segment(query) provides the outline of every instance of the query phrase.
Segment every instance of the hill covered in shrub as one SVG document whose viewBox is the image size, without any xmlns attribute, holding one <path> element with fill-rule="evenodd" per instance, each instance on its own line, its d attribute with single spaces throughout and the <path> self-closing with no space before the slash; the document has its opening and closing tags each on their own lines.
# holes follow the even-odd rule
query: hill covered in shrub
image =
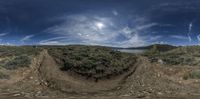
<svg viewBox="0 0 200 99">
<path fill-rule="evenodd" d="M 199 66 L 200 64 L 200 46 L 187 46 L 183 47 L 179 47 L 175 49 L 167 51 L 168 52 L 160 52 L 155 49 L 154 50 L 150 50 L 150 51 L 144 54 L 146 56 L 153 60 L 157 60 L 160 59 L 164 61 L 164 63 L 172 65 L 182 65 Z"/>
<path fill-rule="evenodd" d="M 0 67 L 2 67 L 10 70 L 11 69 L 16 69 L 20 67 L 28 67 L 31 63 L 31 58 L 34 56 L 38 55 L 41 50 L 41 48 L 37 48 L 30 46 L 0 46 Z"/>
</svg>

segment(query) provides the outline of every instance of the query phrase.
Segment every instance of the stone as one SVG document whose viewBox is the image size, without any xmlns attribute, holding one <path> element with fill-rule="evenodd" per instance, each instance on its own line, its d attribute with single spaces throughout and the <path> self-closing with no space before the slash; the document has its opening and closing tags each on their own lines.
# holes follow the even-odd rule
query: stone
<svg viewBox="0 0 200 99">
<path fill-rule="evenodd" d="M 15 96 L 20 96 L 22 94 L 17 93 L 19 94 L 15 94 L 12 96 L 17 97 Z"/>
</svg>

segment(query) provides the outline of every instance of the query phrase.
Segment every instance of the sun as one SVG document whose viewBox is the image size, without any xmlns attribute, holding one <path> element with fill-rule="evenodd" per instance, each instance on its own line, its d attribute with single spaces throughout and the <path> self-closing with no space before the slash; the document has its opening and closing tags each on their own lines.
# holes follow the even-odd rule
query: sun
<svg viewBox="0 0 200 99">
<path fill-rule="evenodd" d="M 96 22 L 95 24 L 97 28 L 101 30 L 102 29 L 106 26 L 101 22 Z"/>
</svg>

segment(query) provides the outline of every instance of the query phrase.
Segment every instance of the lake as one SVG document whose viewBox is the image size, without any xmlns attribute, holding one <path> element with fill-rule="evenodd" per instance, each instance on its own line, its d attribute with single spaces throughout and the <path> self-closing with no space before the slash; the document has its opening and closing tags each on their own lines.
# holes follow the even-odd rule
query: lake
<svg viewBox="0 0 200 99">
<path fill-rule="evenodd" d="M 145 52 L 146 51 L 148 50 L 136 49 L 116 49 L 121 52 L 131 53 L 140 54 Z"/>
</svg>

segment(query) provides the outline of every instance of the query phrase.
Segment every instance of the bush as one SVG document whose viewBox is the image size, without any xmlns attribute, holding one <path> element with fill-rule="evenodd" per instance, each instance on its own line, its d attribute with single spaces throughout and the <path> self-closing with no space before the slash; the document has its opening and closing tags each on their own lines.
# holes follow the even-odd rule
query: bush
<svg viewBox="0 0 200 99">
<path fill-rule="evenodd" d="M 18 56 L 14 58 L 14 59 L 10 61 L 5 64 L 4 68 L 11 70 L 20 68 L 21 67 L 27 67 L 31 64 L 31 60 L 30 57 L 29 57 L 25 55 L 20 55 L 22 56 Z"/>
</svg>

